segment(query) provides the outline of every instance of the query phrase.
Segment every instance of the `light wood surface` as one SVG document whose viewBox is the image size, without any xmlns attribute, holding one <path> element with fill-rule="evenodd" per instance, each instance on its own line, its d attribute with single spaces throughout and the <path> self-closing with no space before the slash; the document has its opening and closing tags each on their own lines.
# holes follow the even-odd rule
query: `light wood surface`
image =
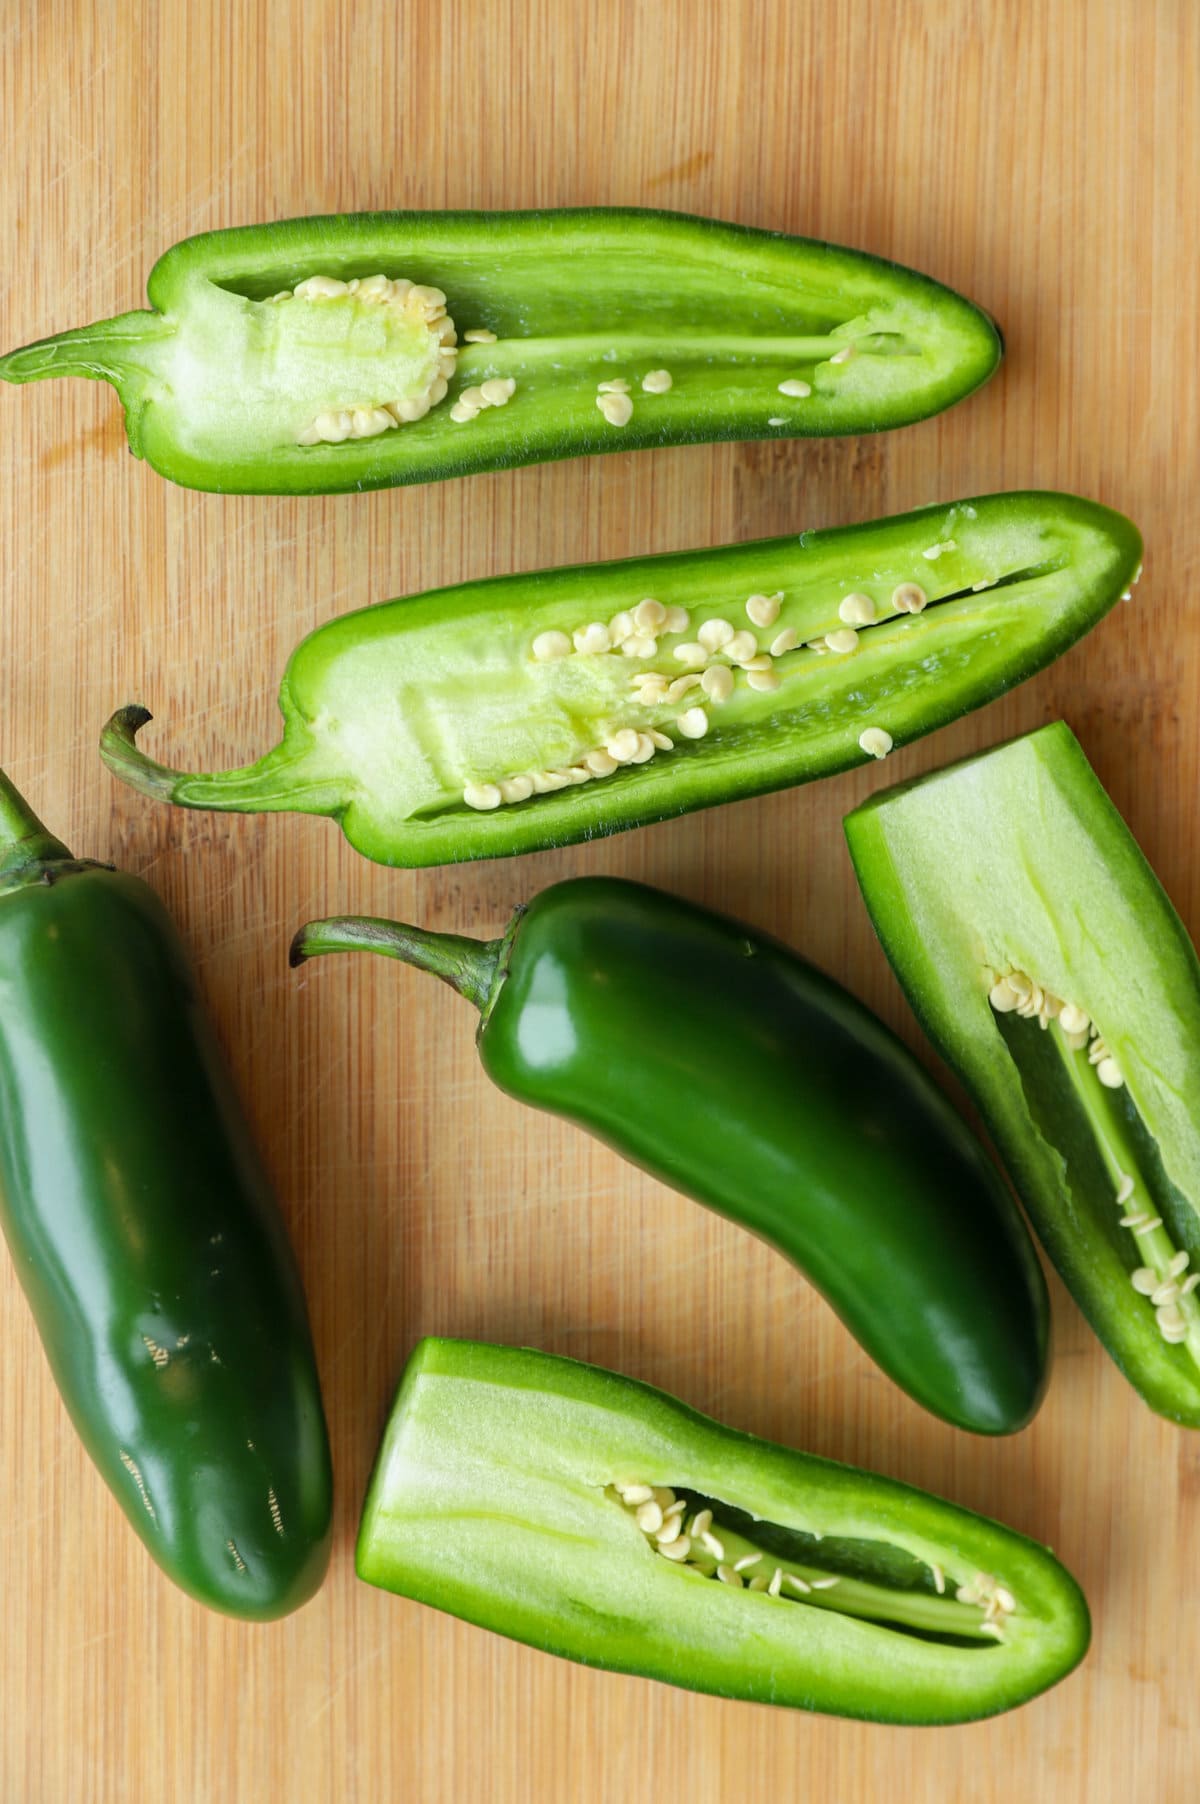
<svg viewBox="0 0 1200 1804">
<path fill-rule="evenodd" d="M 1055 1283 L 1057 1363 L 1046 1407 L 1022 1436 L 987 1445 L 933 1421 L 882 1378 L 790 1267 L 747 1236 L 642 1178 L 576 1132 L 500 1098 L 477 1068 L 469 1009 L 429 980 L 368 960 L 287 973 L 288 935 L 309 914 L 360 908 L 463 931 L 497 929 L 518 898 L 572 872 L 628 873 L 742 915 L 802 947 L 921 1047 L 919 1034 L 873 940 L 841 845 L 840 817 L 867 792 L 1062 714 L 1072 723 L 1194 933 L 1200 933 L 1198 431 L 1200 13 L 1190 0 L 912 0 L 411 1 L 407 4 L 13 0 L 0 11 L 0 346 L 140 305 L 152 259 L 178 237 L 210 227 L 339 208 L 642 202 L 822 236 L 896 257 L 968 291 L 1003 322 L 1008 361 L 987 390 L 940 420 L 878 439 L 629 454 L 400 492 L 320 500 L 223 499 L 175 490 L 127 455 L 116 397 L 99 383 L 0 392 L 0 761 L 74 848 L 142 871 L 180 918 L 277 1182 L 308 1284 L 340 1487 L 333 1571 L 316 1602 L 280 1626 L 245 1628 L 202 1613 L 158 1576 L 87 1461 L 61 1408 L 7 1256 L 0 1255 L 0 1792 L 5 1804 L 405 1800 L 405 1804 L 727 1801 L 1182 1800 L 1196 1795 L 1200 1439 L 1157 1420 L 1126 1386 Z M 374 870 L 325 822 L 188 815 L 141 802 L 101 770 L 94 741 L 113 705 L 141 698 L 160 716 L 148 744 L 195 768 L 243 761 L 275 740 L 274 694 L 287 652 L 312 625 L 361 603 L 475 575 L 849 522 L 956 495 L 1030 484 L 1072 488 L 1129 511 L 1149 543 L 1145 582 L 1083 645 L 1010 698 L 873 770 L 557 855 L 411 875 Z M 728 1422 L 924 1485 L 1050 1542 L 1081 1578 L 1095 1611 L 1095 1645 L 1081 1673 L 1027 1708 L 981 1727 L 886 1730 L 732 1704 L 570 1666 L 362 1586 L 351 1569 L 358 1506 L 397 1371 L 416 1337 L 429 1330 L 526 1342 L 643 1376 Z"/>
</svg>

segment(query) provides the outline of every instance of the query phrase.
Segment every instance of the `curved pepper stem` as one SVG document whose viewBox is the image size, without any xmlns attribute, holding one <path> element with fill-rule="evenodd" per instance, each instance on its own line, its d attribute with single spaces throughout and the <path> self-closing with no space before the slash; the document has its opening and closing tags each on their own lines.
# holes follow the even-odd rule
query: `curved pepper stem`
<svg viewBox="0 0 1200 1804">
<path fill-rule="evenodd" d="M 117 710 L 102 730 L 99 749 L 103 763 L 124 782 L 145 796 L 182 806 L 246 812 L 267 812 L 300 808 L 313 813 L 335 814 L 345 803 L 344 785 L 326 770 L 318 768 L 313 746 L 298 733 L 252 765 L 213 773 L 190 773 L 168 767 L 149 757 L 136 743 L 136 733 L 154 717 L 144 706 L 134 704 Z"/>
<path fill-rule="evenodd" d="M 435 933 L 377 917 L 335 917 L 309 922 L 295 934 L 288 959 L 293 968 L 316 956 L 336 952 L 372 952 L 402 961 L 439 977 L 483 1011 L 491 996 L 507 939 L 481 941 L 465 936 Z"/>
<path fill-rule="evenodd" d="M 43 824 L 2 770 L 0 770 L 0 884 L 34 865 L 70 861 L 72 854 Z"/>
</svg>

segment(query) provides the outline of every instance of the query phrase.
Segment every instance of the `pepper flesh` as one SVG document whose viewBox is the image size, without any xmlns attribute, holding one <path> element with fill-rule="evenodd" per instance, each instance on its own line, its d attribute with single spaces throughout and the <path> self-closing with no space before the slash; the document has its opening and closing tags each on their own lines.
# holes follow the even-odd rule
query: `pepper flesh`
<svg viewBox="0 0 1200 1804">
<path fill-rule="evenodd" d="M 244 1618 L 275 1618 L 303 1603 L 321 1583 L 330 1551 L 331 1471 L 325 1424 L 302 1287 L 292 1252 L 213 1031 L 202 1010 L 178 935 L 154 892 L 130 875 L 73 858 L 42 826 L 0 772 L 0 1221 L 61 1394 L 91 1457 L 155 1561 L 189 1594 L 216 1609 Z"/>
<path fill-rule="evenodd" d="M 170 479 L 195 488 L 242 493 L 323 493 L 429 480 L 594 452 L 725 439 L 858 433 L 898 426 L 940 411 L 984 383 L 1001 359 L 1000 335 L 982 310 L 930 279 L 874 257 L 813 241 L 678 214 L 595 208 L 523 213 L 374 213 L 327 216 L 207 233 L 181 241 L 157 261 L 147 284 L 153 311 L 135 312 L 43 340 L 0 358 L 0 377 L 18 383 L 61 374 L 104 378 L 119 390 L 132 450 Z M 448 390 L 422 417 L 336 443 L 304 442 L 315 418 L 429 394 L 434 375 L 426 342 L 363 292 L 381 277 L 443 293 L 459 339 L 481 328 L 494 342 L 455 342 Z M 516 382 L 511 402 L 462 420 L 451 411 L 486 381 Z M 617 426 L 598 408 L 600 382 L 616 378 L 633 391 L 629 423 Z M 672 381 L 665 391 L 641 386 L 665 367 Z M 319 292 L 311 301 L 294 292 L 315 275 Z"/>
<path fill-rule="evenodd" d="M 888 957 L 932 1041 L 971 1091 L 1047 1252 L 1110 1355 L 1153 1408 L 1178 1423 L 1200 1427 L 1200 1312 L 1186 1271 L 1200 1267 L 1200 1147 L 1194 1101 L 1200 1087 L 1200 964 L 1179 918 L 1069 729 L 1058 721 L 1008 745 L 873 799 L 846 818 L 846 834 L 865 900 Z M 1090 1022 L 1112 1064 L 1107 1086 L 1098 1063 L 1064 1037 L 1060 1016 L 1041 1031 L 1036 1020 L 998 1012 L 988 997 L 1006 972 L 1030 973 L 1040 988 Z M 1177 1343 L 1163 1337 L 1166 1307 L 1181 1326 Z M 1165 1287 L 1157 1310 L 1149 1293 L 1151 1276 Z"/>
<path fill-rule="evenodd" d="M 560 1656 L 725 1696 L 901 1724 L 966 1722 L 1020 1704 L 1065 1676 L 1085 1654 L 1091 1632 L 1086 1603 L 1074 1580 L 1045 1548 L 993 1522 L 892 1480 L 789 1450 L 719 1425 L 651 1387 L 575 1361 L 526 1350 L 431 1338 L 418 1345 L 402 1378 L 365 1504 L 357 1547 L 357 1571 L 364 1580 Z M 696 1569 L 662 1556 L 620 1499 L 634 1479 L 710 1504 L 730 1558 L 742 1545 L 767 1549 L 767 1570 L 807 1571 L 823 1588 L 775 1594 L 702 1577 Z M 955 1593 L 1004 1599 L 1003 1623 Z M 740 1522 L 741 1535 L 728 1534 L 725 1512 Z"/>
<path fill-rule="evenodd" d="M 975 499 L 863 525 L 708 551 L 493 579 L 358 611 L 319 628 L 292 655 L 282 685 L 283 741 L 260 761 L 242 769 L 203 775 L 168 770 L 133 743 L 146 711 L 125 708 L 103 734 L 102 755 L 116 774 L 143 792 L 187 806 L 246 811 L 287 809 L 335 816 L 354 847 L 382 864 L 423 865 L 513 853 L 571 842 L 830 774 L 868 758 L 874 730 L 900 746 L 1001 693 L 1048 663 L 1099 619 L 1133 580 L 1142 553 L 1138 532 L 1124 517 L 1073 496 L 1028 492 Z M 668 619 L 629 654 L 611 637 L 651 601 Z M 846 630 L 842 606 L 872 610 L 849 655 L 810 647 Z M 598 776 L 586 766 L 623 733 L 642 747 Z M 591 622 L 610 644 L 595 654 L 574 647 Z M 704 677 L 729 683 L 724 699 L 709 699 Z M 728 637 L 709 651 L 700 641 L 710 626 Z M 753 624 L 748 602 L 764 617 L 778 609 L 765 628 Z M 927 599 L 921 612 L 908 612 L 914 591 Z M 539 656 L 551 642 L 569 655 Z M 686 736 L 699 715 L 702 737 Z"/>
<path fill-rule="evenodd" d="M 489 944 L 380 921 L 347 919 L 310 923 L 295 938 L 293 962 L 331 951 L 375 951 L 434 971 L 480 1007 L 479 1053 L 488 1075 L 510 1095 L 581 1124 L 658 1178 L 758 1234 L 803 1270 L 878 1364 L 925 1407 L 961 1427 L 992 1435 L 1022 1428 L 1039 1404 L 1046 1372 L 1048 1311 L 1044 1282 L 1026 1231 L 991 1161 L 912 1056 L 861 1004 L 782 945 L 740 924 L 638 884 L 598 877 L 557 883 L 517 913 L 505 939 Z"/>
</svg>

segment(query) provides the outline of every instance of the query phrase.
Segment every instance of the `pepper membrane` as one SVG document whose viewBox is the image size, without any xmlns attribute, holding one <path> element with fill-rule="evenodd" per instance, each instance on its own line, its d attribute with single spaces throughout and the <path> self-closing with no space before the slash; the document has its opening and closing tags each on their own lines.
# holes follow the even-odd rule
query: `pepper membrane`
<svg viewBox="0 0 1200 1804">
<path fill-rule="evenodd" d="M 102 756 L 117 775 L 143 792 L 184 806 L 245 811 L 292 810 L 334 816 L 356 849 L 381 863 L 423 866 L 560 845 L 819 777 L 885 754 L 993 698 L 1051 661 L 1099 620 L 1135 578 L 1142 551 L 1137 529 L 1120 515 L 1076 496 L 1031 492 L 983 497 L 861 525 L 725 548 L 490 579 L 358 611 L 321 626 L 292 654 L 282 683 L 283 743 L 240 770 L 191 775 L 156 763 L 134 740 L 147 711 L 124 708 L 102 735 Z"/>
<path fill-rule="evenodd" d="M 751 928 L 647 887 L 616 879 L 588 878 L 557 883 L 516 913 L 506 937 L 491 944 L 368 918 L 311 922 L 295 937 L 293 963 L 332 951 L 369 951 L 400 959 L 441 976 L 481 1009 L 478 1049 L 487 1074 L 507 1093 L 580 1124 L 657 1178 L 757 1233 L 807 1274 L 878 1365 L 925 1407 L 961 1427 L 989 1435 L 1013 1432 L 1029 1421 L 1042 1397 L 1048 1348 L 1048 1304 L 1040 1267 L 1008 1191 L 979 1144 L 906 1048 L 862 1004 L 783 946 Z"/>
<path fill-rule="evenodd" d="M 203 1012 L 178 934 L 157 896 L 135 877 L 72 857 L 45 829 L 0 772 L 0 1222 L 64 1402 L 88 1452 L 140 1538 L 169 1577 L 198 1601 L 238 1617 L 267 1620 L 297 1608 L 317 1589 L 328 1565 L 332 1505 L 329 1447 L 304 1297 L 291 1246 L 212 1028 Z"/>
<path fill-rule="evenodd" d="M 1180 919 L 1066 724 L 1056 722 L 1009 744 L 875 797 L 846 818 L 845 833 L 871 919 L 916 1014 L 979 1108 L 1043 1244 L 1091 1325 L 1120 1368 L 1154 1409 L 1176 1422 L 1200 1428 L 1200 1141 L 1195 1120 L 1200 1083 L 1200 963 Z"/>
<path fill-rule="evenodd" d="M 899 1724 L 961 1723 L 1011 1708 L 1063 1678 L 1085 1654 L 1091 1629 L 1078 1584 L 1047 1550 L 994 1522 L 887 1478 L 796 1452 L 719 1425 L 645 1384 L 561 1357 L 474 1342 L 429 1339 L 416 1347 L 401 1381 L 363 1511 L 356 1554 L 360 1578 L 560 1656 L 720 1695 Z"/>
<path fill-rule="evenodd" d="M 980 308 L 928 278 L 878 258 L 807 239 L 652 210 L 591 208 L 525 212 L 382 212 L 315 217 L 200 234 L 170 248 L 148 277 L 150 308 L 44 339 L 0 358 L 0 377 L 14 383 L 67 375 L 105 378 L 119 390 L 131 449 L 166 477 L 195 488 L 240 493 L 323 493 L 429 480 L 596 452 L 727 439 L 872 432 L 923 418 L 966 396 L 990 376 L 1001 360 L 1000 334 Z"/>
</svg>

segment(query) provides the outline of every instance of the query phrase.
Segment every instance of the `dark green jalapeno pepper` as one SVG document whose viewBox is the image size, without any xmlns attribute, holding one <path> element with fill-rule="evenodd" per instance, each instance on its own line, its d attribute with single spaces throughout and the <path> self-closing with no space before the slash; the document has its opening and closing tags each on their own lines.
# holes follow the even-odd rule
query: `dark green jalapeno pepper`
<svg viewBox="0 0 1200 1804">
<path fill-rule="evenodd" d="M 1177 1422 L 1200 1428 L 1200 1010 L 1200 963 L 1178 916 L 1068 727 L 1057 721 L 1007 745 L 877 796 L 846 818 L 845 830 L 864 897 L 887 956 L 929 1036 L 971 1092 L 1049 1255 L 1109 1353 L 1154 1410 Z"/>
<path fill-rule="evenodd" d="M 926 1407 L 961 1427 L 994 1435 L 1022 1428 L 1041 1400 L 1047 1350 L 1047 1302 L 1044 1283 L 1026 1231 L 993 1165 L 912 1056 L 867 1009 L 783 946 L 744 926 L 639 884 L 595 877 L 557 883 L 518 912 L 504 939 L 488 944 L 374 920 L 338 919 L 311 923 L 296 936 L 293 963 L 329 951 L 377 951 L 437 973 L 480 1007 L 479 1052 L 489 1076 L 510 1094 L 582 1124 L 657 1177 L 754 1231 L 801 1267 L 883 1369 Z"/>
<path fill-rule="evenodd" d="M 302 1287 L 285 1230 L 172 922 L 153 892 L 137 878 L 77 859 L 47 833 L 0 772 L 0 1221 L 58 1386 L 84 1444 L 138 1534 L 168 1576 L 199 1601 L 239 1617 L 268 1619 L 300 1606 L 321 1583 L 330 1546 L 331 1474 L 325 1424 Z"/>
<path fill-rule="evenodd" d="M 523 213 L 367 213 L 301 219 L 203 234 L 175 245 L 154 266 L 147 285 L 152 308 L 60 334 L 0 357 L 0 377 L 17 383 L 58 375 L 106 378 L 119 390 L 132 450 L 172 480 L 201 489 L 248 493 L 324 493 L 422 481 L 589 453 L 701 441 L 857 433 L 898 426 L 945 409 L 988 379 L 1002 356 L 999 335 L 985 313 L 947 288 L 890 262 L 815 241 L 663 212 L 597 208 Z"/>
<path fill-rule="evenodd" d="M 357 1570 L 366 1581 L 557 1655 L 725 1696 L 902 1724 L 962 1723 L 1016 1706 L 1066 1676 L 1087 1651 L 1090 1629 L 1087 1605 L 1075 1581 L 1047 1550 L 1009 1529 L 893 1480 L 790 1450 L 719 1425 L 645 1384 L 557 1356 L 470 1342 L 426 1340 L 415 1350 L 402 1379 L 364 1508 L 358 1541 Z"/>
<path fill-rule="evenodd" d="M 990 700 L 1048 663 L 1100 620 L 1131 582 L 1142 556 L 1138 530 L 1118 513 L 1069 495 L 1031 493 L 988 496 L 856 526 L 698 552 L 493 579 L 362 610 L 329 622 L 307 638 L 289 660 L 281 694 L 284 741 L 250 767 L 205 775 L 167 769 L 134 743 L 146 711 L 122 709 L 102 736 L 102 755 L 118 776 L 145 793 L 193 808 L 298 811 L 334 816 L 355 848 L 381 863 L 421 866 L 556 846 L 812 779 L 876 758 Z"/>
</svg>

